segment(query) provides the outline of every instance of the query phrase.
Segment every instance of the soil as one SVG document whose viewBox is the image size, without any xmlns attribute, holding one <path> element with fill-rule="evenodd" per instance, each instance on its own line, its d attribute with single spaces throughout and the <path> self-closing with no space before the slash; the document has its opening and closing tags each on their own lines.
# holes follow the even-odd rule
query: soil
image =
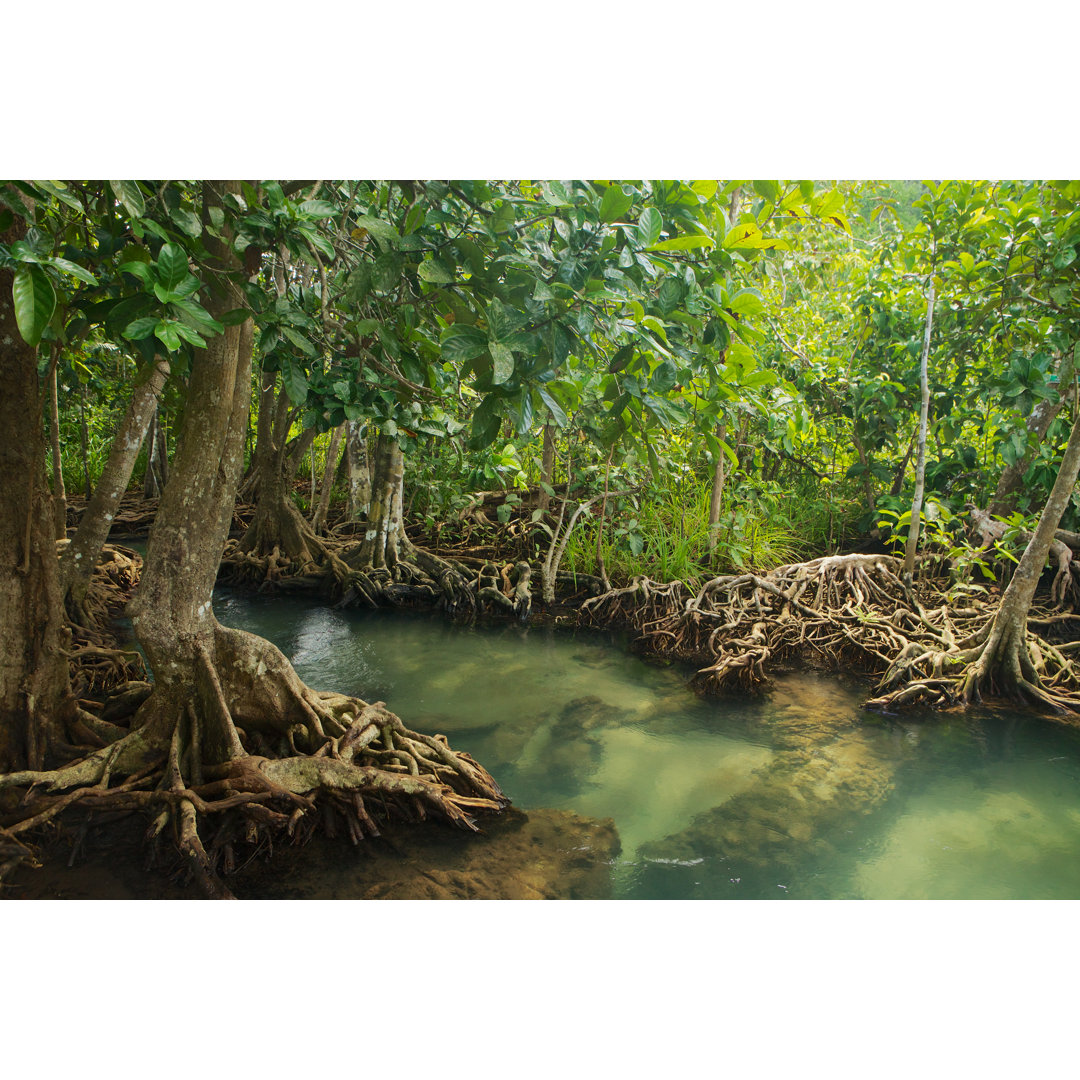
<svg viewBox="0 0 1080 1080">
<path fill-rule="evenodd" d="M 237 899 L 607 899 L 611 896 L 610 866 L 621 849 L 614 823 L 556 810 L 519 811 L 512 808 L 497 817 L 485 818 L 481 835 L 469 835 L 436 823 L 386 826 L 381 836 L 355 846 L 318 836 L 306 845 L 275 845 L 271 858 L 255 858 L 225 880 Z M 8 899 L 202 899 L 195 880 L 185 885 L 172 880 L 162 867 L 148 873 L 144 822 L 133 814 L 86 830 L 72 867 L 68 867 L 73 837 L 80 831 L 75 825 L 56 835 L 40 869 L 21 868 L 0 897 Z"/>
</svg>

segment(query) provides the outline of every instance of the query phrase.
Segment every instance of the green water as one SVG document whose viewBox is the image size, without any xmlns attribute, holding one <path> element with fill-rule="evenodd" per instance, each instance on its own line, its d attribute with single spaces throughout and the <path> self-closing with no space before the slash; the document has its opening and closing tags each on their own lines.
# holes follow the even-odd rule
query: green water
<svg viewBox="0 0 1080 1080">
<path fill-rule="evenodd" d="M 1080 898 L 1080 736 L 1044 721 L 1006 711 L 886 717 L 861 710 L 864 688 L 854 681 L 811 673 L 780 675 L 765 695 L 701 700 L 686 688 L 686 670 L 644 663 L 612 636 L 517 628 L 465 629 L 422 618 L 329 609 L 316 602 L 220 592 L 214 603 L 220 621 L 273 639 L 311 685 L 384 701 L 414 729 L 444 734 L 487 766 L 519 809 L 556 808 L 616 821 L 623 849 L 611 870 L 615 897 L 633 899 L 933 898 L 942 899 Z"/>
</svg>

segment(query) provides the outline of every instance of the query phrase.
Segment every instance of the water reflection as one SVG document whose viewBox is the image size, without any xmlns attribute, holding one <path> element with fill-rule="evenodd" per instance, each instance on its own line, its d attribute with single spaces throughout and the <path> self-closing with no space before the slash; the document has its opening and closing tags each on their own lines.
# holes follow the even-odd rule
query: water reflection
<svg viewBox="0 0 1080 1080">
<path fill-rule="evenodd" d="M 646 664 L 605 635 L 565 635 L 517 627 L 463 630 L 439 621 L 353 611 L 339 613 L 306 601 L 221 594 L 215 603 L 220 620 L 270 637 L 293 659 L 301 676 L 316 686 L 384 700 L 413 727 L 445 735 L 489 767 L 518 807 L 568 810 L 596 818 L 614 818 L 623 846 L 614 874 L 616 895 L 637 898 L 1003 898 L 1080 896 L 1080 742 L 1074 732 L 1008 712 L 949 715 L 881 717 L 861 711 L 862 687 L 813 673 L 777 678 L 769 696 L 702 701 L 687 691 L 685 671 Z"/>
</svg>

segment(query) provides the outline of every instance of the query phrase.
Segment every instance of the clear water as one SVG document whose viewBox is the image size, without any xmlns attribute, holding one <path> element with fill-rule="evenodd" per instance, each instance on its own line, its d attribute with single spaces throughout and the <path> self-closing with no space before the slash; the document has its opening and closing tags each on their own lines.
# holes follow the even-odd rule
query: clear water
<svg viewBox="0 0 1080 1080">
<path fill-rule="evenodd" d="M 616 822 L 623 848 L 611 871 L 615 897 L 634 899 L 932 898 L 939 899 L 1080 898 L 1080 733 L 1036 718 L 1005 711 L 885 717 L 861 710 L 864 690 L 857 682 L 811 673 L 779 676 L 765 695 L 701 700 L 686 687 L 686 670 L 643 662 L 612 635 L 563 633 L 515 627 L 461 629 L 437 620 L 353 611 L 335 612 L 316 602 L 221 592 L 214 603 L 220 621 L 273 639 L 310 684 L 385 702 L 413 728 L 444 734 L 487 766 L 519 809 L 561 808 Z"/>
</svg>

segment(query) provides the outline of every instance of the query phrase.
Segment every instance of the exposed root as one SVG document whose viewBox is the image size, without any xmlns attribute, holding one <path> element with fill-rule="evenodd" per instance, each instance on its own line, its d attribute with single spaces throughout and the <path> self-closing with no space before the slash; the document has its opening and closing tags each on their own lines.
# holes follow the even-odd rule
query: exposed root
<svg viewBox="0 0 1080 1080">
<path fill-rule="evenodd" d="M 498 812 L 509 804 L 492 777 L 466 754 L 454 751 L 443 736 L 412 732 L 386 705 L 311 689 L 300 680 L 284 656 L 267 641 L 241 631 L 216 626 L 212 638 L 199 640 L 193 662 L 194 674 L 183 688 L 159 686 L 145 698 L 123 736 L 60 768 L 0 775 L 0 791 L 23 792 L 17 806 L 0 815 L 0 864 L 14 864 L 33 856 L 26 837 L 76 803 L 93 809 L 139 810 L 151 817 L 150 836 L 157 836 L 169 828 L 184 865 L 208 896 L 229 896 L 219 876 L 235 865 L 237 844 L 271 846 L 273 836 L 284 834 L 301 843 L 319 827 L 331 834 L 344 832 L 354 844 L 379 833 L 378 823 L 396 817 L 419 821 L 431 815 L 459 828 L 477 831 L 477 814 Z"/>
<path fill-rule="evenodd" d="M 231 540 L 226 547 L 219 575 L 221 583 L 285 592 L 313 591 L 332 598 L 336 606 L 437 608 L 457 620 L 468 622 L 485 613 L 505 614 L 527 623 L 532 611 L 532 569 L 526 561 L 499 566 L 491 562 L 481 563 L 479 570 L 468 564 L 475 561 L 444 558 L 403 539 L 400 554 L 386 566 L 372 566 L 366 546 L 350 530 L 340 535 L 308 536 L 301 556 L 290 555 L 276 544 L 267 554 L 244 549 L 242 544 Z"/>
<path fill-rule="evenodd" d="M 900 560 L 881 555 L 845 555 L 780 567 L 764 575 L 749 573 L 712 578 L 695 591 L 681 581 L 661 585 L 642 577 L 583 604 L 583 617 L 598 623 L 627 625 L 639 632 L 636 648 L 698 664 L 696 683 L 709 691 L 732 685 L 751 687 L 765 681 L 769 664 L 794 655 L 813 656 L 834 666 L 854 665 L 881 676 L 870 708 L 893 708 L 913 704 L 947 706 L 978 701 L 982 693 L 1020 696 L 1037 707 L 1063 714 L 1080 707 L 1080 677 L 1068 651 L 1033 632 L 1032 625 L 1058 626 L 1066 616 L 1034 611 L 1023 642 L 1002 642 L 991 635 L 997 606 L 966 596 L 954 601 L 924 585 L 919 595 L 905 588 L 899 576 Z"/>
<path fill-rule="evenodd" d="M 69 623 L 72 633 L 72 649 L 68 653 L 72 688 L 76 698 L 103 697 L 116 687 L 131 681 L 145 678 L 145 668 L 137 651 L 116 649 L 114 623 L 120 617 L 138 582 L 143 560 L 136 551 L 116 545 L 106 544 L 85 593 L 70 598 Z"/>
</svg>

